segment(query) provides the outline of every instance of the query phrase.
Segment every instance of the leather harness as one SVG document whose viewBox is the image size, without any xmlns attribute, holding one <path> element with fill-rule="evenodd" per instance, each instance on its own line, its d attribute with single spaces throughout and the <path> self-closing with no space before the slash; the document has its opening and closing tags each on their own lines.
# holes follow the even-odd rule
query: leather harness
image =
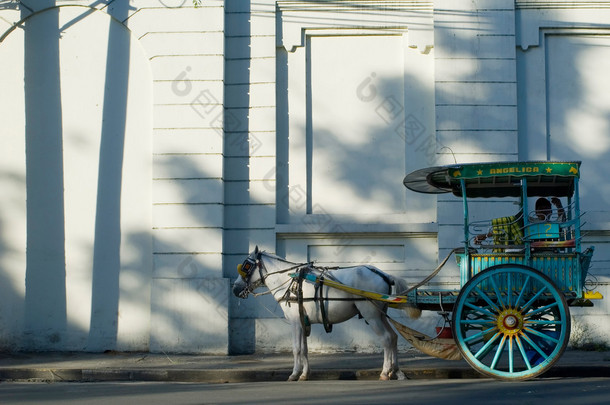
<svg viewBox="0 0 610 405">
<path fill-rule="evenodd" d="M 299 267 L 298 276 L 294 278 L 291 284 L 287 289 L 284 295 L 277 302 L 284 301 L 288 303 L 295 302 L 299 305 L 299 312 L 301 323 L 307 337 L 311 332 L 311 324 L 303 304 L 305 302 L 317 302 L 319 306 L 322 319 L 322 323 L 326 332 L 331 333 L 333 324 L 329 322 L 327 307 L 329 301 L 364 301 L 369 299 L 364 297 L 344 298 L 334 298 L 324 297 L 324 282 L 325 278 L 338 281 L 332 274 L 332 270 L 340 269 L 337 267 L 315 267 L 310 264 Z M 307 273 L 315 272 L 320 273 L 314 286 L 314 297 L 303 297 L 303 282 Z M 386 274 L 373 267 L 365 266 L 371 271 L 382 278 L 388 285 L 388 294 L 390 294 L 394 283 L 392 279 Z M 326 287 L 327 294 L 331 287 Z M 358 314 L 361 319 L 362 314 Z"/>
</svg>

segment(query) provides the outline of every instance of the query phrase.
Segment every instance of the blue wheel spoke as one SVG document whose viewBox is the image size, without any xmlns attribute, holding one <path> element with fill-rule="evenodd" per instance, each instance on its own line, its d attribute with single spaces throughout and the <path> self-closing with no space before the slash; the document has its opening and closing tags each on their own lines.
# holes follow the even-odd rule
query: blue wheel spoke
<svg viewBox="0 0 610 405">
<path fill-rule="evenodd" d="M 550 341 L 555 343 L 559 343 L 559 340 L 554 338 L 553 337 L 533 329 L 525 327 L 524 330 L 526 332 L 537 336 L 545 340 Z"/>
<path fill-rule="evenodd" d="M 481 291 L 479 287 L 477 287 L 475 288 L 480 297 L 482 298 L 488 303 L 490 307 L 491 307 L 498 313 L 502 312 L 501 311 L 499 307 L 487 296 L 487 294 L 482 291 Z"/>
<path fill-rule="evenodd" d="M 530 281 L 531 277 L 532 276 L 528 275 L 525 280 L 521 289 L 520 293 L 515 303 L 515 307 L 518 307 L 520 304 L 521 300 L 523 297 L 525 291 L 526 291 Z"/>
<path fill-rule="evenodd" d="M 493 324 L 494 322 L 493 320 L 479 319 L 467 319 L 463 320 L 460 320 L 460 324 L 462 325 L 466 325 L 470 324 L 475 325 L 480 325 Z"/>
<path fill-rule="evenodd" d="M 492 285 L 492 287 L 496 295 L 496 298 L 501 308 L 505 308 L 506 307 L 502 299 L 501 294 L 498 288 L 493 276 L 490 276 L 489 279 Z"/>
<path fill-rule="evenodd" d="M 547 286 L 543 286 L 521 309 L 522 312 L 525 312 L 540 296 L 541 295 L 547 290 Z"/>
<path fill-rule="evenodd" d="M 515 339 L 517 343 L 521 356 L 525 363 L 528 370 L 531 370 L 531 365 L 527 356 L 524 348 L 520 338 L 518 337 L 520 336 L 515 336 Z"/>
<path fill-rule="evenodd" d="M 555 325 L 562 325 L 565 323 L 564 321 L 555 319 L 556 320 L 545 320 L 539 319 L 541 320 L 535 319 L 537 320 L 526 320 L 523 322 L 527 325 L 546 325 L 550 326 Z"/>
<path fill-rule="evenodd" d="M 495 317 L 496 315 L 485 308 L 481 307 L 479 307 L 469 302 L 465 302 L 464 304 L 465 306 L 470 308 L 485 315 L 492 317 Z"/>
<path fill-rule="evenodd" d="M 507 278 L 507 307 L 511 308 L 511 301 L 512 287 L 511 282 L 512 278 L 510 273 Z"/>
<path fill-rule="evenodd" d="M 546 360 L 548 359 L 548 355 L 535 343 L 525 334 L 522 334 L 522 338 L 541 356 Z"/>
<path fill-rule="evenodd" d="M 552 303 L 543 307 L 537 309 L 528 313 L 524 316 L 529 317 L 542 313 L 549 310 L 550 309 L 558 306 L 558 301 L 557 303 L 556 301 Z"/>
<path fill-rule="evenodd" d="M 513 347 L 513 335 L 509 336 L 508 348 L 509 364 L 509 372 L 512 373 L 513 373 L 514 369 L 514 365 L 513 352 L 514 348 Z"/>
<path fill-rule="evenodd" d="M 501 340 L 496 350 L 494 357 L 490 366 L 491 369 L 495 369 L 500 358 L 506 341 L 506 335 L 503 335 Z"/>
<path fill-rule="evenodd" d="M 494 327 L 489 328 L 478 333 L 474 335 L 469 336 L 463 339 L 465 343 L 466 342 L 472 342 L 478 339 L 483 339 L 485 335 L 486 335 L 490 333 L 496 329 L 495 325 Z"/>
<path fill-rule="evenodd" d="M 474 353 L 474 357 L 478 359 L 480 356 L 486 354 L 491 345 L 500 337 L 501 333 L 498 332 L 475 354 Z"/>
</svg>

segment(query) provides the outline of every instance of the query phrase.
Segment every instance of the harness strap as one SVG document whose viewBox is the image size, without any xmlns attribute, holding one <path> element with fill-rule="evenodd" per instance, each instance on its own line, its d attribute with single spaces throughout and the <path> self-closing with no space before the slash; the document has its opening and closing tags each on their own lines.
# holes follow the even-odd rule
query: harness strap
<svg viewBox="0 0 610 405">
<path fill-rule="evenodd" d="M 311 301 L 318 302 L 319 304 L 322 321 L 326 333 L 332 332 L 332 325 L 328 318 L 328 313 L 326 305 L 326 301 L 363 301 L 369 299 L 364 297 L 360 298 L 324 298 L 324 292 L 325 276 L 328 276 L 331 281 L 337 281 L 331 274 L 327 272 L 328 268 L 317 268 L 322 274 L 316 278 L 314 285 L 314 298 L 303 298 L 302 284 L 306 274 L 310 272 L 312 268 L 308 266 L 300 269 L 298 276 L 298 281 L 297 300 L 299 307 L 299 312 L 302 324 L 308 336 L 309 336 L 311 326 L 308 318 L 303 306 L 303 301 Z M 388 294 L 390 294 L 395 281 L 388 275 L 372 267 L 366 267 L 384 280 L 388 286 Z M 285 297 L 287 302 L 291 301 L 290 297 Z M 358 317 L 363 317 L 360 313 Z M 327 292 L 330 287 L 327 286 Z"/>
<path fill-rule="evenodd" d="M 306 337 L 309 337 L 311 332 L 311 325 L 308 317 L 305 311 L 303 304 L 303 292 L 302 285 L 304 277 L 306 271 L 306 267 L 302 267 L 299 271 L 299 275 L 297 283 L 298 288 L 297 289 L 297 297 L 299 309 L 299 314 L 302 326 Z"/>
<path fill-rule="evenodd" d="M 389 289 L 388 294 L 391 294 L 392 287 L 395 283 L 394 281 L 389 275 L 374 267 L 369 266 L 365 266 L 374 273 L 382 278 L 388 285 Z"/>
<path fill-rule="evenodd" d="M 323 294 L 324 276 L 320 276 L 318 281 L 315 285 L 315 296 L 317 296 L 319 290 L 320 294 L 318 298 L 320 305 L 320 309 L 322 317 L 323 324 L 326 334 L 332 332 L 332 325 L 329 321 L 327 312 L 325 306 L 325 300 Z M 327 289 L 328 292 L 328 286 Z"/>
<path fill-rule="evenodd" d="M 371 298 L 360 297 L 356 297 L 354 298 L 326 298 L 323 300 L 328 301 L 344 301 L 348 302 L 357 301 L 369 301 L 370 299 Z M 292 297 L 293 296 L 289 296 L 287 297 L 282 297 L 279 301 L 284 301 L 289 303 L 293 303 L 294 302 L 298 303 L 298 298 Z M 317 297 L 304 297 L 301 302 L 312 302 L 317 301 L 320 299 Z"/>
</svg>

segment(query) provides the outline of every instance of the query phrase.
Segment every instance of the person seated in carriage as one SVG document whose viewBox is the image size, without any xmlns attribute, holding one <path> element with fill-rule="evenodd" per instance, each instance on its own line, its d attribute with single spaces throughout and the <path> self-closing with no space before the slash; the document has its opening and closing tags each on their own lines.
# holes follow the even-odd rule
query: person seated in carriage
<svg viewBox="0 0 610 405">
<path fill-rule="evenodd" d="M 536 218 L 530 218 L 530 224 L 526 231 L 526 235 L 532 243 L 531 247 L 537 251 L 552 251 L 558 253 L 564 251 L 564 249 L 574 247 L 575 243 L 573 233 L 573 225 L 567 222 L 568 218 L 559 198 L 553 197 L 550 202 L 556 207 L 556 214 L 552 212 L 551 204 L 548 201 L 538 210 L 538 200 L 536 208 Z"/>
<path fill-rule="evenodd" d="M 542 197 L 537 199 L 535 207 L 534 217 L 530 217 L 530 223 L 543 222 L 551 221 L 553 213 L 551 203 L 556 207 L 557 212 L 557 216 L 555 220 L 559 222 L 564 222 L 566 219 L 566 214 L 560 199 L 556 197 L 552 197 L 550 201 L 546 198 Z"/>
</svg>

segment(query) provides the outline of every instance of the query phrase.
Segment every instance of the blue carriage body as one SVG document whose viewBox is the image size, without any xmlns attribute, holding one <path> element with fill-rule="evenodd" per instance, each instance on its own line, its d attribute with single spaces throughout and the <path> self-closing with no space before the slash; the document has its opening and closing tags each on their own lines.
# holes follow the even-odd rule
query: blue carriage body
<svg viewBox="0 0 610 405">
<path fill-rule="evenodd" d="M 533 254 L 528 259 L 522 254 L 512 253 L 472 254 L 458 254 L 457 259 L 460 266 L 461 280 L 462 286 L 475 275 L 493 266 L 508 264 L 516 264 L 533 268 L 548 276 L 565 295 L 569 302 L 577 298 L 584 298 L 583 288 L 592 252 L 588 250 L 585 254 L 573 253 L 547 253 Z M 503 291 L 507 286 L 500 286 Z"/>
</svg>

